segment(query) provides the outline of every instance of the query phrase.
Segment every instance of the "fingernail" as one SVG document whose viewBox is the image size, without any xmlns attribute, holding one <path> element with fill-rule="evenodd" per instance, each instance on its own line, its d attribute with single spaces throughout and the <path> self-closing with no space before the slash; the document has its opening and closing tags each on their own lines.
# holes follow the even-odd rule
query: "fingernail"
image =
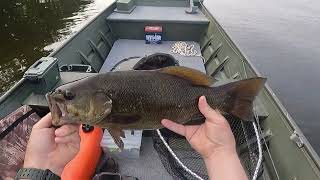
<svg viewBox="0 0 320 180">
<path fill-rule="evenodd" d="M 202 98 L 205 104 L 207 104 L 206 97 L 204 96 L 202 96 Z"/>
<path fill-rule="evenodd" d="M 167 119 L 162 119 L 161 121 L 162 123 L 167 121 Z"/>
<path fill-rule="evenodd" d="M 198 100 L 199 103 L 201 104 L 202 103 L 204 98 L 203 97 L 205 96 L 200 96 Z"/>
<path fill-rule="evenodd" d="M 200 103 L 204 106 L 202 107 L 207 107 L 208 105 L 206 99 L 206 97 L 205 96 L 201 96 L 199 102 L 200 100 Z"/>
</svg>

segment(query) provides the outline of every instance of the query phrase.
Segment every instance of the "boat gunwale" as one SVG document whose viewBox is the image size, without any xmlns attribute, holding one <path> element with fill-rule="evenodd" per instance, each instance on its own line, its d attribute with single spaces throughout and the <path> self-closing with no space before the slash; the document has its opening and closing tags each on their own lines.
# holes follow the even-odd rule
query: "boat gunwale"
<svg viewBox="0 0 320 180">
<path fill-rule="evenodd" d="M 13 92 L 22 85 L 23 85 L 23 83 L 28 79 L 26 79 L 23 77 L 16 83 L 7 91 L 0 97 L 0 104 L 1 104 L 13 93 L 15 93 Z"/>
</svg>

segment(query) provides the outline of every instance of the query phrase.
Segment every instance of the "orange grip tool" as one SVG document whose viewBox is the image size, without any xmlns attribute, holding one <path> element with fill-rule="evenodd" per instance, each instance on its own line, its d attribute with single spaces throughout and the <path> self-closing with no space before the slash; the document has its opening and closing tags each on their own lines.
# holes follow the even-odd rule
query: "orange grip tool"
<svg viewBox="0 0 320 180">
<path fill-rule="evenodd" d="M 80 149 L 78 153 L 65 167 L 62 173 L 61 178 L 63 180 L 90 180 L 93 178 L 95 171 L 97 165 L 101 155 L 102 150 L 101 149 L 100 144 L 103 134 L 102 128 L 94 127 L 93 131 L 85 132 L 84 131 L 80 126 L 79 134 L 81 139 L 80 145 Z"/>
</svg>

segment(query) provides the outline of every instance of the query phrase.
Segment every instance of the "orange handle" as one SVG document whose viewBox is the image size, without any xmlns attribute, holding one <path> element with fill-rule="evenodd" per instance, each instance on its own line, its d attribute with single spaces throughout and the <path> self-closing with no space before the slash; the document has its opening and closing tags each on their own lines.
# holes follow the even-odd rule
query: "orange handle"
<svg viewBox="0 0 320 180">
<path fill-rule="evenodd" d="M 81 139 L 80 145 L 80 149 L 78 153 L 73 160 L 70 161 L 65 167 L 62 173 L 61 178 L 63 180 L 91 180 L 94 175 L 96 167 L 101 155 L 101 149 L 100 144 L 103 134 L 103 132 L 101 128 L 96 127 L 95 126 L 93 131 L 85 133 L 80 126 L 79 134 Z"/>
</svg>

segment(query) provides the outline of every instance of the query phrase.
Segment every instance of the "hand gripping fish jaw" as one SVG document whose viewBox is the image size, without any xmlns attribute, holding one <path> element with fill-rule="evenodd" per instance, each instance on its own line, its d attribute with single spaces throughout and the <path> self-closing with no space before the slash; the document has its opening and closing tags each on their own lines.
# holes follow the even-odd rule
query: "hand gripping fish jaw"
<svg viewBox="0 0 320 180">
<path fill-rule="evenodd" d="M 88 89 L 76 90 L 69 88 L 69 83 L 58 88 L 52 92 L 46 94 L 47 99 L 49 108 L 52 113 L 53 125 L 58 126 L 70 123 L 81 123 L 93 125 L 98 122 L 104 119 L 111 112 L 112 106 L 112 101 L 106 94 L 99 90 L 95 91 L 89 90 Z M 82 97 L 91 97 L 88 102 L 88 99 Z"/>
</svg>

